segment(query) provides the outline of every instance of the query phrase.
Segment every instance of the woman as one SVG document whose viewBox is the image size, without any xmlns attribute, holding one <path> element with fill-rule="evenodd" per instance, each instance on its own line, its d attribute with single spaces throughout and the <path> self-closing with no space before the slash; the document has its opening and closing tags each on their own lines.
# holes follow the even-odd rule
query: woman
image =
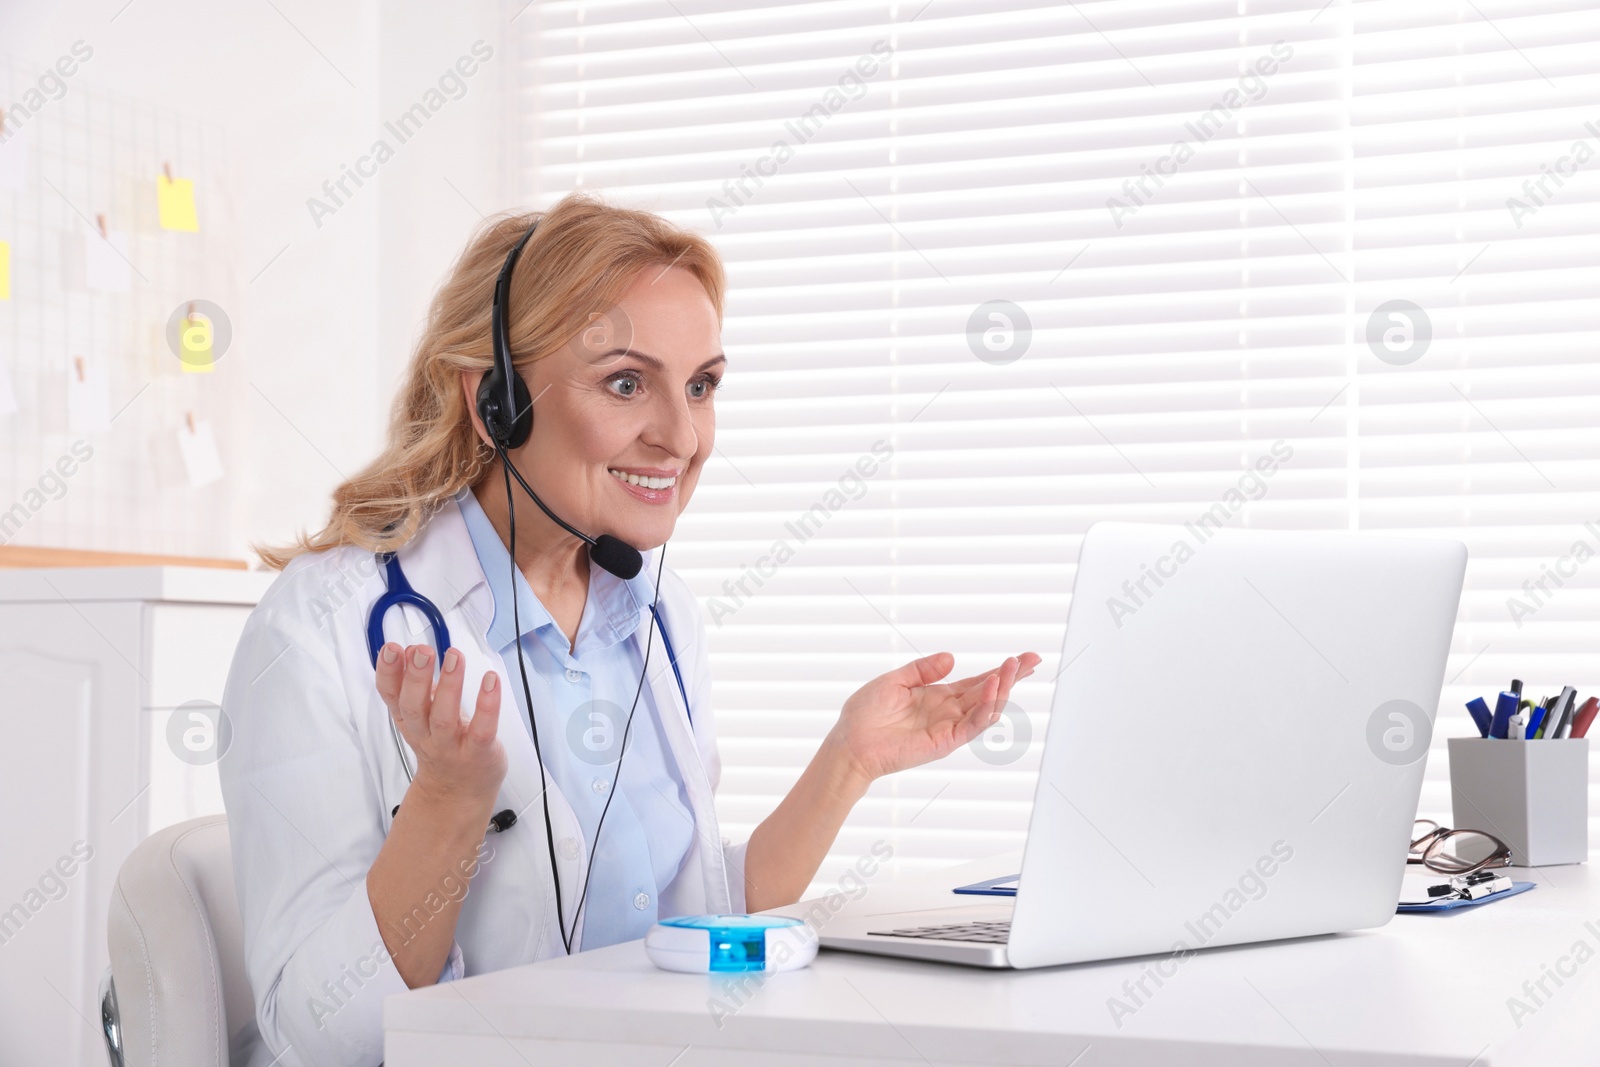
<svg viewBox="0 0 1600 1067">
<path fill-rule="evenodd" d="M 382 1057 L 381 1000 L 388 993 L 640 937 L 659 915 L 763 910 L 799 899 L 852 807 L 876 777 L 939 758 L 983 731 L 1039 657 L 1027 653 L 973 679 L 937 685 L 954 664 L 948 653 L 917 660 L 868 683 L 849 699 L 796 786 L 743 845 L 719 835 L 712 797 L 719 774 L 703 623 L 695 596 L 662 562 L 666 544 L 714 446 L 714 394 L 727 362 L 720 346 L 723 270 L 710 244 L 657 218 L 572 195 L 538 218 L 520 215 L 491 221 L 471 243 L 436 297 L 396 407 L 387 447 L 374 464 L 336 490 L 329 526 L 292 548 L 262 555 L 284 571 L 249 619 L 225 692 L 233 744 L 221 765 L 263 1064 L 377 1064 Z M 511 360 L 529 392 L 514 414 L 534 413 L 525 441 L 508 440 L 494 402 L 507 383 L 480 384 L 494 363 L 491 304 L 500 299 Z M 375 605 L 403 580 L 437 606 L 450 644 L 412 608 L 386 614 L 388 640 L 366 633 Z M 651 550 L 633 578 L 603 570 L 569 528 Z"/>
</svg>

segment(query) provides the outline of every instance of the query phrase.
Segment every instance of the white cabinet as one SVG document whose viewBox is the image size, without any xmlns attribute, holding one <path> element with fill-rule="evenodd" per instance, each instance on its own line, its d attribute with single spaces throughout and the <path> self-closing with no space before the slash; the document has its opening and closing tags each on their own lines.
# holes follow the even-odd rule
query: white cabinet
<svg viewBox="0 0 1600 1067">
<path fill-rule="evenodd" d="M 98 1027 L 97 985 L 107 961 L 106 915 L 118 868 L 133 847 L 152 831 L 223 808 L 215 763 L 205 752 L 207 722 L 214 722 L 235 644 L 248 613 L 275 575 L 265 573 L 177 567 L 0 569 L 0 1064 L 58 1064 L 104 1067 L 106 1058 Z"/>
</svg>

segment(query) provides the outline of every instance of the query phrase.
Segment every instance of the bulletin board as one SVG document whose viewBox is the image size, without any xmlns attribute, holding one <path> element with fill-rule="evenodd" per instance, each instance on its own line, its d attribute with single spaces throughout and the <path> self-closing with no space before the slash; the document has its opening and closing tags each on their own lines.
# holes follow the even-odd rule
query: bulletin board
<svg viewBox="0 0 1600 1067">
<path fill-rule="evenodd" d="M 241 458 L 248 417 L 237 315 L 242 285 L 234 275 L 229 205 L 219 164 L 227 158 L 222 131 L 173 112 L 88 89 L 78 78 L 0 58 L 0 281 L 0 543 L 203 556 L 239 555 L 240 504 L 228 473 Z"/>
</svg>

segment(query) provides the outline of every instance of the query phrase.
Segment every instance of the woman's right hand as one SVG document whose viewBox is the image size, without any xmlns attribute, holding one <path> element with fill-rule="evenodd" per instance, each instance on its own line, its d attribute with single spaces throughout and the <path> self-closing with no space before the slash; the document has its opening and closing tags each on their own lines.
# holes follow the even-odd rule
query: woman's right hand
<svg viewBox="0 0 1600 1067">
<path fill-rule="evenodd" d="M 465 658 L 454 647 L 445 652 L 437 687 L 433 678 L 434 650 L 426 644 L 403 648 L 391 642 L 381 648 L 376 669 L 376 687 L 399 731 L 416 755 L 417 766 L 412 788 L 422 790 L 445 803 L 491 808 L 507 771 L 507 754 L 497 735 L 501 695 L 497 674 L 487 671 L 477 696 L 474 717 L 467 723 L 460 716 Z"/>
</svg>

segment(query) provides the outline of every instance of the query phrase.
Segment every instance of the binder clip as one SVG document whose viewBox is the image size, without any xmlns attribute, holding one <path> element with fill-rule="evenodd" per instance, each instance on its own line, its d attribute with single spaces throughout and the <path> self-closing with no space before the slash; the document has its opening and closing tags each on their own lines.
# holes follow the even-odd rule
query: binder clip
<svg viewBox="0 0 1600 1067">
<path fill-rule="evenodd" d="M 1488 870 L 1452 877 L 1448 883 L 1427 887 L 1430 898 L 1447 898 L 1475 900 L 1512 888 L 1513 883 L 1510 878 Z"/>
</svg>

